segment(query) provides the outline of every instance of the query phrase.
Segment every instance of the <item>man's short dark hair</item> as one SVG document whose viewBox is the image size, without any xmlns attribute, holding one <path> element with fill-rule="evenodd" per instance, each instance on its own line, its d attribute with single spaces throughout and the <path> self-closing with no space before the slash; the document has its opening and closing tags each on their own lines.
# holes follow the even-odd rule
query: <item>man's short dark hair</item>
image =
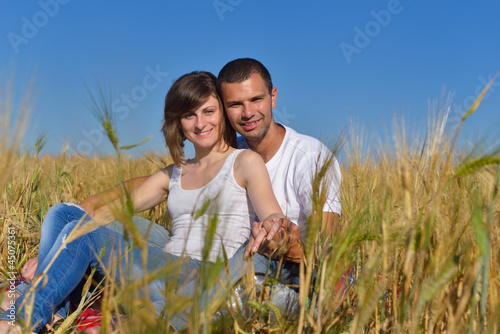
<svg viewBox="0 0 500 334">
<path fill-rule="evenodd" d="M 254 73 L 258 73 L 262 77 L 269 92 L 271 94 L 273 86 L 270 74 L 269 72 L 263 64 L 256 60 L 251 58 L 240 58 L 232 61 L 226 64 L 220 71 L 218 75 L 217 82 L 217 88 L 220 94 L 222 83 L 240 83 L 250 78 Z"/>
</svg>

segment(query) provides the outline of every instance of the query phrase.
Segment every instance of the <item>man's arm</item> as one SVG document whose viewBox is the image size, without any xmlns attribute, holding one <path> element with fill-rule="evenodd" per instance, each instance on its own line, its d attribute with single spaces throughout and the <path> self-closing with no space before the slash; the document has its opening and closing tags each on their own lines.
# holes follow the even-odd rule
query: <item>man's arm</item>
<svg viewBox="0 0 500 334">
<path fill-rule="evenodd" d="M 334 233 L 337 234 L 340 232 L 340 216 L 338 213 L 330 212 L 323 212 L 323 218 L 321 231 L 325 239 L 329 240 Z"/>
<path fill-rule="evenodd" d="M 86 211 L 89 216 L 93 217 L 96 210 L 111 202 L 116 200 L 122 193 L 122 186 L 119 184 L 113 187 L 95 195 L 89 197 L 83 201 L 78 204 Z M 149 178 L 151 176 L 144 176 L 127 180 L 123 182 L 123 187 L 130 193 L 136 188 Z"/>
</svg>

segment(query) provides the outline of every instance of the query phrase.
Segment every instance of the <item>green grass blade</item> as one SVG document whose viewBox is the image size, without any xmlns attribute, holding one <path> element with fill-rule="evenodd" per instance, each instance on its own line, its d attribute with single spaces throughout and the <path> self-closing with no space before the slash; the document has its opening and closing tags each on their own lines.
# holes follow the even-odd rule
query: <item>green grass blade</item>
<svg viewBox="0 0 500 334">
<path fill-rule="evenodd" d="M 485 94 L 496 79 L 498 75 L 498 72 L 493 78 L 485 87 L 474 102 L 467 112 L 466 112 L 462 118 L 462 122 L 463 122 L 474 112 L 475 112 L 483 98 Z"/>
<path fill-rule="evenodd" d="M 500 156 L 487 155 L 489 156 L 485 156 L 471 160 L 467 162 L 461 164 L 455 171 L 455 176 L 462 176 L 473 173 L 475 171 L 481 168 L 489 165 L 493 165 L 500 164 Z"/>
</svg>

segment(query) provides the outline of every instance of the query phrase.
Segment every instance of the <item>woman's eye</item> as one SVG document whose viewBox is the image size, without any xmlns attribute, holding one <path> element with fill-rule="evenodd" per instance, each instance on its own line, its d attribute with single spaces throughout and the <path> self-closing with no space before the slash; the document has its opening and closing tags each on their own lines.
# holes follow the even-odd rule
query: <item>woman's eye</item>
<svg viewBox="0 0 500 334">
<path fill-rule="evenodd" d="M 190 113 L 187 114 L 186 115 L 185 113 L 184 118 L 188 119 L 194 117 L 194 114 Z"/>
</svg>

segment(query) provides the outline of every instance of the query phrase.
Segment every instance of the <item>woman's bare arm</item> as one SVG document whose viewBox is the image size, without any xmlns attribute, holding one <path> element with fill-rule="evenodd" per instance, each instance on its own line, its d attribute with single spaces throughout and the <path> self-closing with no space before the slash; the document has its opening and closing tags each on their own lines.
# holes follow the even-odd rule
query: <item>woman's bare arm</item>
<svg viewBox="0 0 500 334">
<path fill-rule="evenodd" d="M 129 192 L 131 192 L 149 178 L 151 176 L 144 176 L 127 180 L 122 183 L 124 184 L 119 184 L 102 192 L 89 197 L 78 204 L 87 212 L 88 216 L 94 217 L 96 210 L 110 203 L 123 196 L 123 189 Z"/>
<path fill-rule="evenodd" d="M 239 154 L 235 163 L 235 177 L 239 184 L 246 188 L 250 199 L 255 210 L 261 222 L 256 222 L 252 229 L 252 237 L 247 248 L 247 255 L 251 251 L 256 252 L 258 251 L 267 256 L 271 256 L 277 245 L 286 241 L 288 247 L 288 251 L 285 255 L 285 259 L 294 262 L 299 262 L 302 255 L 302 245 L 298 226 L 286 218 L 281 209 L 276 199 L 272 190 L 272 186 L 267 169 L 260 155 L 250 150 L 246 150 Z M 273 233 L 268 233 L 263 224 L 269 224 L 282 227 L 278 234 L 278 229 L 274 230 Z M 268 247 L 259 247 L 263 242 Z"/>
<path fill-rule="evenodd" d="M 173 169 L 173 165 L 172 165 L 152 175 L 135 187 L 131 193 L 131 197 L 133 205 L 134 212 L 140 212 L 149 209 L 166 200 L 168 195 L 168 190 L 170 178 Z M 113 200 L 95 210 L 93 218 L 101 221 L 102 224 L 106 224 L 113 220 L 116 212 L 119 212 L 122 208 L 123 203 L 125 203 L 124 198 L 119 195 Z"/>
</svg>

